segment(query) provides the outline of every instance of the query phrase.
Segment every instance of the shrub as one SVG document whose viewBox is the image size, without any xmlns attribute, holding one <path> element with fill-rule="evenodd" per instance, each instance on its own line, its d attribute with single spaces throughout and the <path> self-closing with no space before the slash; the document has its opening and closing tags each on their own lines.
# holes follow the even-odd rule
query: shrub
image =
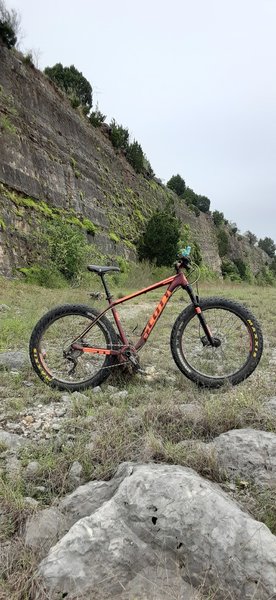
<svg viewBox="0 0 276 600">
<path fill-rule="evenodd" d="M 28 65 L 34 68 L 34 59 L 32 51 L 28 51 L 24 56 L 23 58 L 23 62 Z"/>
<path fill-rule="evenodd" d="M 129 145 L 126 151 L 126 157 L 129 163 L 133 166 L 134 170 L 138 173 L 142 173 L 144 170 L 144 158 L 143 151 L 141 146 L 138 142 L 134 140 L 134 142 Z"/>
<path fill-rule="evenodd" d="M 138 243 L 138 252 L 140 260 L 147 259 L 156 263 L 157 266 L 165 265 L 170 266 L 176 258 L 178 251 L 178 246 L 180 235 L 180 223 L 173 213 L 166 211 L 160 212 L 158 211 L 152 215 L 147 224 L 145 230 Z"/>
<path fill-rule="evenodd" d="M 200 246 L 198 242 L 196 241 L 192 243 L 192 260 L 199 266 L 201 265 L 202 261 L 202 256 Z"/>
<path fill-rule="evenodd" d="M 60 288 L 65 287 L 67 283 L 66 280 L 59 270 L 52 265 L 48 267 L 44 267 L 36 265 L 31 266 L 33 267 L 18 269 L 25 277 L 26 283 L 39 285 L 39 286 L 51 288 Z"/>
<path fill-rule="evenodd" d="M 233 281 L 241 282 L 241 278 L 237 267 L 232 261 L 228 259 L 224 259 L 223 261 L 222 259 L 221 270 L 222 274 L 224 278 L 227 278 Z"/>
<path fill-rule="evenodd" d="M 276 281 L 275 277 L 272 271 L 267 267 L 264 267 L 257 273 L 256 278 L 256 283 L 259 285 L 275 285 Z"/>
<path fill-rule="evenodd" d="M 261 249 L 262 249 L 267 253 L 269 257 L 274 258 L 275 254 L 276 247 L 274 242 L 271 238 L 267 237 L 263 238 L 265 239 L 260 239 L 258 245 Z"/>
<path fill-rule="evenodd" d="M 258 240 L 256 235 L 250 231 L 247 231 L 245 234 L 245 236 L 247 239 L 250 245 L 253 246 L 257 243 Z"/>
<path fill-rule="evenodd" d="M 170 180 L 167 183 L 167 187 L 175 192 L 179 197 L 183 197 L 186 189 L 185 181 L 184 180 L 179 174 L 172 176 Z"/>
<path fill-rule="evenodd" d="M 89 116 L 89 120 L 91 124 L 95 127 L 98 127 L 105 121 L 106 115 L 103 114 L 99 109 L 97 103 L 95 111 L 92 111 Z"/>
<path fill-rule="evenodd" d="M 41 268 L 50 270 L 50 272 L 56 274 L 57 272 L 70 282 L 79 278 L 81 272 L 84 267 L 87 254 L 87 246 L 85 238 L 82 232 L 78 227 L 65 222 L 60 219 L 49 221 L 45 219 L 41 224 L 41 230 L 33 235 L 34 246 L 36 246 L 36 254 L 40 254 L 42 263 Z M 41 255 L 41 248 L 43 248 L 43 255 Z M 44 270 L 41 276 L 43 277 Z"/>
<path fill-rule="evenodd" d="M 90 84 L 80 71 L 77 70 L 73 64 L 69 67 L 65 67 L 60 63 L 58 63 L 52 67 L 45 67 L 44 73 L 57 85 L 66 93 L 70 100 L 73 107 L 83 106 L 90 110 L 92 106 L 92 88 Z"/>
<path fill-rule="evenodd" d="M 18 35 L 20 31 L 20 17 L 18 13 L 13 9 L 9 10 L 7 9 L 3 0 L 0 0 L 0 38 L 2 41 L 9 49 L 15 46 L 17 42 Z"/>
<path fill-rule="evenodd" d="M 219 255 L 220 257 L 224 257 L 227 253 L 228 252 L 229 244 L 228 236 L 224 229 L 219 229 L 217 232 L 217 238 Z"/>
<path fill-rule="evenodd" d="M 224 216 L 223 212 L 221 212 L 217 210 L 216 210 L 212 213 L 214 224 L 218 227 L 224 223 Z"/>
<path fill-rule="evenodd" d="M 233 261 L 236 266 L 241 279 L 245 280 L 246 278 L 246 274 L 247 266 L 245 262 L 241 259 L 234 259 Z"/>
<path fill-rule="evenodd" d="M 196 202 L 195 204 L 200 211 L 206 213 L 209 211 L 210 205 L 210 200 L 206 196 L 198 195 L 197 194 Z"/>
<path fill-rule="evenodd" d="M 110 138 L 113 145 L 116 149 L 120 149 L 126 152 L 128 148 L 129 138 L 129 133 L 128 129 L 123 127 L 123 126 L 116 123 L 115 119 L 113 119 L 110 124 L 111 129 L 110 130 Z"/>
</svg>

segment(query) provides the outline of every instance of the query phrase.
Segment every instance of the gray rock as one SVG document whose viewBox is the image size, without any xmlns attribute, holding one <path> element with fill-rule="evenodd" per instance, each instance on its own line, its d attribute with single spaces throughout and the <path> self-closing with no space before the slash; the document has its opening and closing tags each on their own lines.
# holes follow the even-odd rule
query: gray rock
<svg viewBox="0 0 276 600">
<path fill-rule="evenodd" d="M 117 392 L 114 394 L 113 393 L 112 399 L 123 399 L 127 397 L 128 396 L 128 392 L 127 390 L 124 390 Z"/>
<path fill-rule="evenodd" d="M 183 580 L 181 576 L 181 570 L 174 560 L 168 560 L 163 561 L 161 560 L 159 565 L 146 567 L 139 572 L 126 586 L 125 591 L 117 595 L 112 597 L 112 600 L 190 600 L 200 600 L 202 597 L 191 585 Z"/>
<path fill-rule="evenodd" d="M 101 393 L 102 391 L 100 386 L 97 386 L 93 388 L 92 391 L 93 393 L 98 394 L 96 393 Z"/>
<path fill-rule="evenodd" d="M 203 419 L 203 414 L 202 409 L 200 405 L 195 403 L 188 403 L 186 404 L 181 404 L 179 407 L 184 418 L 195 423 L 197 423 Z"/>
<path fill-rule="evenodd" d="M 276 415 L 276 397 L 274 397 L 272 398 L 264 404 L 265 408 L 266 408 L 274 414 Z"/>
<path fill-rule="evenodd" d="M 38 472 L 40 468 L 39 462 L 37 461 L 33 461 L 29 462 L 25 470 L 25 476 L 27 479 L 31 479 L 35 478 L 35 477 Z"/>
<path fill-rule="evenodd" d="M 92 515 L 101 505 L 112 497 L 122 481 L 126 476 L 132 473 L 132 466 L 123 464 L 117 471 L 115 477 L 109 481 L 93 481 L 79 487 L 72 493 L 64 498 L 59 505 L 59 509 L 67 514 L 68 521 L 70 520 L 71 525 L 83 517 Z"/>
<path fill-rule="evenodd" d="M 20 476 L 21 472 L 21 462 L 16 456 L 12 455 L 11 456 L 7 456 L 5 465 L 6 469 L 7 479 L 10 481 L 12 481 Z"/>
<path fill-rule="evenodd" d="M 73 487 L 76 487 L 80 485 L 81 481 L 81 476 L 83 471 L 83 467 L 82 466 L 78 461 L 74 461 L 69 470 L 68 475 L 68 479 Z"/>
<path fill-rule="evenodd" d="M 79 392 L 75 391 L 76 392 L 73 392 L 71 397 L 76 400 L 85 402 L 89 401 L 89 397 Z"/>
<path fill-rule="evenodd" d="M 27 521 L 25 531 L 25 545 L 33 550 L 38 551 L 40 555 L 45 555 L 51 547 L 66 530 L 66 521 L 64 517 L 57 509 L 51 508 L 47 508 L 31 516 Z"/>
<path fill-rule="evenodd" d="M 36 509 L 37 508 L 39 504 L 37 500 L 31 497 L 26 496 L 25 498 L 24 496 L 24 502 L 26 506 L 32 508 L 32 509 Z"/>
<path fill-rule="evenodd" d="M 18 450 L 27 443 L 27 440 L 20 436 L 16 434 L 7 432 L 5 430 L 1 429 L 0 430 L 0 443 L 4 444 L 6 447 L 13 451 L 17 451 Z"/>
<path fill-rule="evenodd" d="M 11 310 L 9 306 L 5 304 L 0 304 L 0 312 L 6 312 Z"/>
<path fill-rule="evenodd" d="M 136 587 L 137 579 L 142 579 L 145 573 L 155 574 L 153 585 L 158 583 L 158 567 L 175 564 L 181 582 L 207 590 L 215 586 L 217 600 L 223 600 L 228 595 L 236 600 L 267 600 L 276 597 L 276 539 L 265 525 L 254 520 L 246 513 L 217 485 L 205 480 L 190 469 L 178 466 L 148 464 L 144 465 L 124 465 L 131 469 L 117 488 L 113 496 L 88 517 L 84 517 L 74 524 L 69 531 L 52 549 L 39 566 L 38 575 L 52 600 L 66 593 L 68 600 L 78 595 L 85 599 L 124 597 L 125 591 Z M 163 593 L 158 590 L 158 600 L 166 599 L 168 590 Z M 177 584 L 175 574 L 171 580 L 171 590 Z M 189 588 L 188 593 L 192 597 L 193 590 Z"/>
<path fill-rule="evenodd" d="M 271 432 L 262 431 L 251 429 L 239 429 L 237 430 L 232 430 L 217 437 L 212 444 L 217 453 L 217 460 L 220 467 L 226 471 L 229 477 L 234 479 L 238 476 L 251 480 L 258 484 L 276 488 L 276 434 Z"/>
<path fill-rule="evenodd" d="M 29 361 L 27 352 L 23 351 L 17 351 L 11 352 L 0 353 L 0 369 L 15 370 L 21 370 L 27 365 Z"/>
</svg>

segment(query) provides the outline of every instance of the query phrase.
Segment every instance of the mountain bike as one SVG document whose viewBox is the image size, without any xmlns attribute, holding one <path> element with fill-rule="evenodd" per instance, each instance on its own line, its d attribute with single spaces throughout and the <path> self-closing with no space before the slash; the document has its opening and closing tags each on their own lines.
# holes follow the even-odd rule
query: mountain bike
<svg viewBox="0 0 276 600">
<path fill-rule="evenodd" d="M 191 268 L 190 247 L 182 251 L 175 265 L 176 274 L 122 298 L 113 300 L 105 279 L 105 274 L 121 271 L 117 266 L 106 266 L 88 265 L 88 270 L 98 275 L 103 285 L 108 305 L 102 312 L 88 306 L 78 304 L 59 306 L 51 310 L 41 318 L 33 330 L 30 341 L 30 357 L 34 370 L 45 383 L 61 390 L 77 391 L 101 385 L 110 375 L 114 367 L 124 368 L 129 367 L 133 372 L 140 371 L 139 352 L 145 344 L 171 297 L 177 290 L 182 289 L 189 294 L 191 302 L 178 316 L 171 331 L 171 352 L 176 365 L 183 374 L 198 385 L 210 388 L 217 388 L 227 383 L 235 385 L 246 379 L 256 368 L 262 355 L 263 341 L 261 329 L 257 320 L 246 307 L 234 301 L 216 297 L 202 298 L 195 294 L 183 270 L 188 274 Z M 135 344 L 128 339 L 120 320 L 116 307 L 144 294 L 165 286 L 166 290 L 144 328 Z M 108 310 L 112 314 L 116 329 L 106 317 Z"/>
</svg>

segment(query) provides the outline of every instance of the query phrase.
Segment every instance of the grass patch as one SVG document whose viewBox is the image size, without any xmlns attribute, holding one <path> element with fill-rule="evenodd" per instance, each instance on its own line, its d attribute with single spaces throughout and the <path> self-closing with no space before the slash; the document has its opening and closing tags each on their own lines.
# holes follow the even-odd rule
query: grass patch
<svg viewBox="0 0 276 600">
<path fill-rule="evenodd" d="M 17 133 L 17 129 L 13 123 L 11 121 L 8 116 L 4 115 L 3 114 L 0 118 L 0 128 L 3 132 L 14 135 L 15 134 Z"/>
</svg>

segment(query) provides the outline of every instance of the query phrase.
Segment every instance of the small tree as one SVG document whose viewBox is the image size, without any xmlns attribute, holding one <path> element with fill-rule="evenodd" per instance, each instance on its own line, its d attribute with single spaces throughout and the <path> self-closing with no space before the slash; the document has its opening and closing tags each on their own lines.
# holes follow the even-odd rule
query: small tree
<svg viewBox="0 0 276 600">
<path fill-rule="evenodd" d="M 99 109 L 98 104 L 97 102 L 96 108 L 89 116 L 89 120 L 91 124 L 95 127 L 98 127 L 105 121 L 106 115 L 104 115 Z"/>
<path fill-rule="evenodd" d="M 216 210 L 212 213 L 214 224 L 217 226 L 219 226 L 223 224 L 224 222 L 224 216 L 223 212 L 221 212 L 217 210 Z"/>
<path fill-rule="evenodd" d="M 224 229 L 219 229 L 217 232 L 218 249 L 220 258 L 221 257 L 223 257 L 227 254 L 229 246 L 229 241 L 228 236 Z"/>
<path fill-rule="evenodd" d="M 165 265 L 170 266 L 176 258 L 178 251 L 178 244 L 180 236 L 180 222 L 173 214 L 167 211 L 160 212 L 158 211 L 152 215 L 148 222 L 144 233 L 141 237 L 138 244 L 139 259 L 147 259 L 156 263 L 157 266 Z"/>
<path fill-rule="evenodd" d="M 21 20 L 20 16 L 14 9 L 8 10 L 3 0 L 0 0 L 0 39 L 9 49 L 15 46 L 17 42 L 20 31 L 20 22 Z"/>
<path fill-rule="evenodd" d="M 184 180 L 179 174 L 172 176 L 170 180 L 167 183 L 167 187 L 175 192 L 179 197 L 183 197 L 186 189 L 185 181 Z"/>
<path fill-rule="evenodd" d="M 151 179 L 154 178 L 155 174 L 149 161 L 146 155 L 144 153 L 144 172 L 145 176 L 146 176 Z"/>
<path fill-rule="evenodd" d="M 209 211 L 210 205 L 210 201 L 208 197 L 200 195 L 197 195 L 197 197 L 195 203 L 195 204 L 200 211 L 206 213 Z"/>
<path fill-rule="evenodd" d="M 81 106 L 86 108 L 87 112 L 92 108 L 92 88 L 90 84 L 80 71 L 77 70 L 73 64 L 69 67 L 65 67 L 60 63 L 58 63 L 52 67 L 45 67 L 44 73 L 66 93 L 71 101 L 73 107 Z"/>
<path fill-rule="evenodd" d="M 262 249 L 272 258 L 274 258 L 275 254 L 276 247 L 274 242 L 271 238 L 267 237 L 263 238 L 265 239 L 260 239 L 258 245 L 261 249 Z"/>
<path fill-rule="evenodd" d="M 138 142 L 134 140 L 134 142 L 129 145 L 126 151 L 126 157 L 129 163 L 133 166 L 134 170 L 138 173 L 142 173 L 144 170 L 144 158 L 143 151 L 141 146 Z"/>
<path fill-rule="evenodd" d="M 115 148 L 120 149 L 126 152 L 128 148 L 129 142 L 129 133 L 128 129 L 123 127 L 123 126 L 116 123 L 115 119 L 112 119 L 111 123 L 110 124 L 111 129 L 110 132 L 110 138 L 112 143 Z"/>
<path fill-rule="evenodd" d="M 239 232 L 237 224 L 234 222 L 229 222 L 230 227 L 230 231 L 231 235 L 234 235 Z"/>
<path fill-rule="evenodd" d="M 247 231 L 245 234 L 245 238 L 246 237 L 248 241 L 251 246 L 254 246 L 258 240 L 257 236 L 253 233 L 251 231 Z"/>
</svg>

